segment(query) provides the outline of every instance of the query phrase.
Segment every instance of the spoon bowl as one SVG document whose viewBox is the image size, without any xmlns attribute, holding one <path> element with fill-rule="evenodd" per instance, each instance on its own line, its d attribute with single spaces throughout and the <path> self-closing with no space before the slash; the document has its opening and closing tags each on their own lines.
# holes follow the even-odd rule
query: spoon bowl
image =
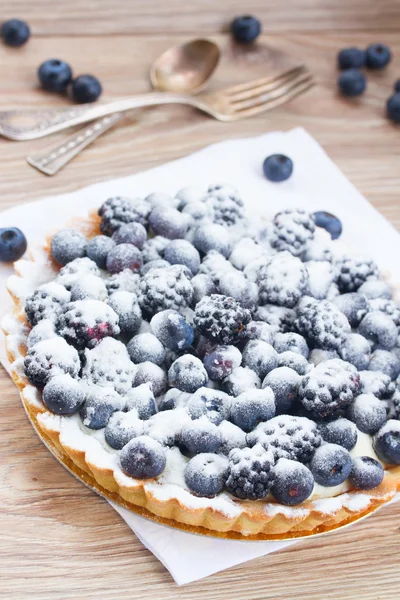
<svg viewBox="0 0 400 600">
<path fill-rule="evenodd" d="M 199 92 L 204 88 L 217 66 L 220 58 L 220 51 L 218 46 L 214 42 L 204 39 L 198 39 L 172 48 L 163 53 L 153 64 L 150 71 L 150 77 L 153 88 L 162 91 L 191 94 L 195 94 Z"/>
</svg>

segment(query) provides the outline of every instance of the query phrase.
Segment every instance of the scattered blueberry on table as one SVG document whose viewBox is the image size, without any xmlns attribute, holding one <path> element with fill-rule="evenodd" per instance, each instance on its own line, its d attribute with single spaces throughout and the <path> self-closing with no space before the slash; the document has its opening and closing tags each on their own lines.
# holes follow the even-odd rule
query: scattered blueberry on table
<svg viewBox="0 0 400 600">
<path fill-rule="evenodd" d="M 12 262 L 18 260 L 25 253 L 27 246 L 27 241 L 22 231 L 15 227 L 9 228 L 0 228 L 0 261 L 5 262 Z"/>
<path fill-rule="evenodd" d="M 69 64 L 62 60 L 58 59 L 50 59 L 40 64 L 38 71 L 38 77 L 42 87 L 48 91 L 60 93 L 65 92 L 72 79 L 72 70 Z"/>
<path fill-rule="evenodd" d="M 237 17 L 232 21 L 231 28 L 232 35 L 235 40 L 240 43 L 250 43 L 254 41 L 260 35 L 262 27 L 260 22 L 257 18 L 247 15 Z"/>
<path fill-rule="evenodd" d="M 387 113 L 388 118 L 395 123 L 400 123 L 400 92 L 397 92 L 388 99 L 386 107 Z"/>
<path fill-rule="evenodd" d="M 341 73 L 338 79 L 338 86 L 340 91 L 342 95 L 349 97 L 355 97 L 361 95 L 365 91 L 367 84 L 366 79 L 362 72 L 357 69 L 354 68 L 345 70 Z"/>
<path fill-rule="evenodd" d="M 353 68 L 359 69 L 365 66 L 366 56 L 365 51 L 355 47 L 343 49 L 339 52 L 337 60 L 338 60 L 338 67 L 342 70 Z"/>
<path fill-rule="evenodd" d="M 13 47 L 20 47 L 24 45 L 28 40 L 30 36 L 30 30 L 29 25 L 25 22 L 21 20 L 17 19 L 11 19 L 4 22 L 1 27 L 0 34 L 3 41 L 6 45 Z"/>
<path fill-rule="evenodd" d="M 288 157 L 284 155 L 280 154 L 275 154 L 268 157 L 264 160 L 263 167 L 263 171 L 265 176 L 269 181 L 276 182 L 281 182 L 285 181 L 291 177 L 293 170 L 293 164 L 292 160 Z"/>
<path fill-rule="evenodd" d="M 396 93 L 400 93 L 400 79 L 398 79 L 395 83 L 394 88 L 394 90 Z"/>
<path fill-rule="evenodd" d="M 392 56 L 391 52 L 388 46 L 379 43 L 377 44 L 371 44 L 366 50 L 366 66 L 371 69 L 384 69 L 391 60 Z"/>
<path fill-rule="evenodd" d="M 334 215 L 326 211 L 317 211 L 313 213 L 315 224 L 319 227 L 326 229 L 331 235 L 332 239 L 336 239 L 340 237 L 342 233 L 342 224 L 340 220 Z"/>
<path fill-rule="evenodd" d="M 101 84 L 97 78 L 91 75 L 82 75 L 75 78 L 72 83 L 72 96 L 74 100 L 78 103 L 90 103 L 96 101 L 100 96 L 102 92 L 102 88 Z"/>
</svg>

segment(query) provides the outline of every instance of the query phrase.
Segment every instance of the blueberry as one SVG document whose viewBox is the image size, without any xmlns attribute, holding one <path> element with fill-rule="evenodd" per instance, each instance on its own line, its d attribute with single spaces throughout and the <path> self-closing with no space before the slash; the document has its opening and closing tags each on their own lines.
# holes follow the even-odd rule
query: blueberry
<svg viewBox="0 0 400 600">
<path fill-rule="evenodd" d="M 144 383 L 129 390 L 125 397 L 126 405 L 126 409 L 129 410 L 135 409 L 140 420 L 147 420 L 157 412 L 156 405 L 151 383 Z"/>
<path fill-rule="evenodd" d="M 400 93 L 400 79 L 396 81 L 394 87 L 394 91 L 398 93 Z"/>
<path fill-rule="evenodd" d="M 356 425 L 361 432 L 372 434 L 376 433 L 386 421 L 386 404 L 371 394 L 361 394 L 357 396 L 348 410 L 348 416 Z"/>
<path fill-rule="evenodd" d="M 53 259 L 58 263 L 63 266 L 77 258 L 83 258 L 86 254 L 86 249 L 88 241 L 86 237 L 81 233 L 73 229 L 62 229 L 54 235 L 51 241 L 51 251 Z"/>
<path fill-rule="evenodd" d="M 273 344 L 276 351 L 280 354 L 284 352 L 289 351 L 297 353 L 301 355 L 306 359 L 308 359 L 309 353 L 309 349 L 306 341 L 304 337 L 299 334 L 295 333 L 277 333 L 274 339 Z"/>
<path fill-rule="evenodd" d="M 217 346 L 213 351 L 205 356 L 203 360 L 204 366 L 210 379 L 215 381 L 219 381 L 231 374 L 234 369 L 240 366 L 242 358 L 240 351 L 233 345 Z"/>
<path fill-rule="evenodd" d="M 263 389 L 254 389 L 244 392 L 231 401 L 231 419 L 233 423 L 239 427 L 245 432 L 251 432 L 260 422 L 264 422 L 275 416 L 275 407 L 274 394 L 271 388 L 268 387 Z"/>
<path fill-rule="evenodd" d="M 136 409 L 128 412 L 117 412 L 112 415 L 105 429 L 105 440 L 113 449 L 121 450 L 130 440 L 143 434 L 143 422 L 138 417 Z"/>
<path fill-rule="evenodd" d="M 321 423 L 318 427 L 323 440 L 330 443 L 339 445 L 350 451 L 357 443 L 358 435 L 356 425 L 351 421 L 345 418 L 340 417 L 340 418 L 334 420 L 327 423 Z"/>
<path fill-rule="evenodd" d="M 287 351 L 278 355 L 278 367 L 286 367 L 293 370 L 300 375 L 304 375 L 308 373 L 311 367 L 309 363 L 306 358 L 300 354 L 291 351 Z"/>
<path fill-rule="evenodd" d="M 353 68 L 357 69 L 361 68 L 365 65 L 366 55 L 365 51 L 354 47 L 343 49 L 339 52 L 337 59 L 339 68 L 342 70 Z"/>
<path fill-rule="evenodd" d="M 121 334 L 128 337 L 132 337 L 138 330 L 142 322 L 142 313 L 135 294 L 127 291 L 117 291 L 110 296 L 108 304 L 119 317 L 119 325 Z M 137 362 L 143 362 L 142 360 Z"/>
<path fill-rule="evenodd" d="M 262 27 L 261 28 L 261 23 L 257 18 L 247 15 L 243 15 L 245 16 L 236 17 L 233 21 L 231 25 L 231 30 L 234 40 L 240 43 L 251 43 L 260 35 Z"/>
<path fill-rule="evenodd" d="M 357 327 L 365 316 L 369 311 L 369 304 L 366 298 L 363 294 L 356 292 L 349 292 L 333 298 L 333 301 L 344 314 L 353 328 Z"/>
<path fill-rule="evenodd" d="M 221 254 L 226 258 L 230 255 L 231 249 L 231 238 L 226 228 L 221 225 L 212 223 L 213 224 L 201 225 L 196 229 L 194 236 L 193 244 L 198 251 L 204 255 L 205 255 L 212 250 L 215 250 Z"/>
<path fill-rule="evenodd" d="M 154 192 L 146 196 L 145 200 L 152 208 L 157 207 L 169 208 L 174 205 L 174 201 L 172 200 L 171 196 L 165 193 L 161 192 Z"/>
<path fill-rule="evenodd" d="M 371 354 L 371 346 L 367 339 L 356 333 L 352 333 L 348 337 L 344 344 L 339 349 L 340 358 L 352 364 L 360 371 L 367 370 L 370 362 Z"/>
<path fill-rule="evenodd" d="M 131 244 L 135 246 L 141 250 L 147 238 L 147 233 L 145 227 L 141 223 L 135 222 L 130 223 L 125 223 L 113 233 L 112 238 L 116 245 L 123 244 Z"/>
<path fill-rule="evenodd" d="M 386 105 L 387 113 L 388 118 L 395 123 L 400 123 L 400 92 L 397 92 L 391 96 L 388 100 Z"/>
<path fill-rule="evenodd" d="M 138 479 L 150 479 L 158 476 L 164 471 L 166 464 L 166 457 L 165 452 L 161 444 L 148 436 L 144 435 L 133 439 L 124 446 L 121 452 L 120 459 L 121 466 L 124 472 L 129 476 Z"/>
<path fill-rule="evenodd" d="M 200 273 L 192 278 L 191 282 L 193 289 L 193 294 L 192 305 L 195 306 L 204 296 L 208 296 L 217 292 L 217 289 L 212 278 L 208 274 Z"/>
<path fill-rule="evenodd" d="M 261 380 L 255 371 L 247 367 L 237 367 L 222 381 L 221 388 L 231 396 L 237 396 L 243 392 L 252 389 L 259 389 L 261 386 Z"/>
<path fill-rule="evenodd" d="M 69 415 L 78 412 L 82 406 L 85 400 L 85 394 L 80 384 L 68 374 L 63 374 L 51 378 L 44 388 L 42 397 L 45 405 L 54 413 L 58 415 Z"/>
<path fill-rule="evenodd" d="M 298 397 L 298 389 L 301 379 L 297 372 L 290 368 L 286 367 L 278 367 L 267 374 L 263 382 L 263 388 L 271 388 L 274 394 L 276 409 L 277 414 L 287 413 L 295 403 Z"/>
<path fill-rule="evenodd" d="M 88 273 L 83 278 L 79 278 L 71 287 L 71 292 L 70 297 L 71 301 L 88 300 L 93 300 L 106 301 L 108 294 L 106 286 L 104 281 L 101 277 Z"/>
<path fill-rule="evenodd" d="M 170 263 L 165 260 L 161 259 L 156 259 L 150 261 L 143 265 L 140 272 L 141 276 L 143 276 L 148 273 L 151 269 L 167 268 L 171 266 Z"/>
<path fill-rule="evenodd" d="M 180 357 L 174 361 L 168 371 L 168 379 L 170 387 L 175 387 L 183 391 L 192 393 L 194 392 L 206 384 L 208 380 L 208 376 L 201 361 L 197 358 L 188 354 Z"/>
<path fill-rule="evenodd" d="M 375 311 L 369 313 L 364 317 L 359 326 L 358 332 L 372 343 L 377 345 L 383 349 L 390 350 L 395 347 L 398 337 L 397 327 L 391 318 L 382 312 Z"/>
<path fill-rule="evenodd" d="M 150 323 L 152 330 L 156 336 L 165 347 L 174 351 L 181 351 L 187 349 L 192 345 L 194 338 L 194 332 L 193 328 L 179 312 L 169 309 L 158 313 L 152 318 Z"/>
<path fill-rule="evenodd" d="M 167 376 L 164 369 L 150 361 L 145 361 L 138 364 L 133 380 L 133 386 L 136 387 L 144 383 L 151 383 L 154 396 L 157 397 L 165 393 L 168 387 L 168 383 Z"/>
<path fill-rule="evenodd" d="M 193 457 L 185 467 L 184 476 L 186 485 L 194 495 L 202 497 L 213 497 L 222 491 L 227 477 L 228 459 L 222 456 L 209 453 L 204 453 Z"/>
<path fill-rule="evenodd" d="M 106 268 L 106 261 L 108 253 L 110 252 L 115 245 L 115 242 L 110 238 L 106 236 L 102 235 L 98 235 L 91 239 L 87 245 L 86 249 L 86 253 L 88 257 L 96 263 L 99 268 L 104 269 Z"/>
<path fill-rule="evenodd" d="M 366 48 L 366 66 L 371 69 L 382 69 L 387 66 L 391 59 L 392 55 L 390 49 L 384 44 L 372 44 Z"/>
<path fill-rule="evenodd" d="M 174 208 L 166 208 L 157 206 L 150 212 L 149 221 L 151 227 L 155 234 L 162 236 L 171 240 L 184 237 L 186 233 L 188 225 L 188 222 L 187 218 Z"/>
<path fill-rule="evenodd" d="M 187 409 L 192 419 L 197 419 L 204 415 L 213 423 L 218 425 L 224 420 L 229 420 L 231 399 L 227 394 L 221 391 L 203 387 L 199 389 L 193 394 L 188 403 Z"/>
<path fill-rule="evenodd" d="M 157 365 L 161 365 L 164 361 L 165 357 L 165 350 L 163 345 L 156 336 L 149 332 L 144 332 L 133 337 L 127 345 L 127 349 L 130 357 L 133 363 L 137 364 L 149 361 Z"/>
<path fill-rule="evenodd" d="M 368 456 L 361 456 L 353 459 L 353 466 L 349 477 L 350 481 L 357 489 L 370 490 L 380 485 L 384 477 L 384 468 L 378 461 Z"/>
<path fill-rule="evenodd" d="M 246 339 L 250 341 L 251 340 L 261 340 L 266 342 L 272 345 L 274 338 L 274 330 L 272 326 L 267 323 L 263 321 L 251 321 L 246 328 Z"/>
<path fill-rule="evenodd" d="M 25 44 L 28 40 L 30 36 L 30 29 L 27 23 L 21 20 L 17 19 L 11 19 L 6 21 L 2 24 L 0 34 L 2 38 L 4 43 L 9 46 L 16 47 L 20 47 Z"/>
<path fill-rule="evenodd" d="M 194 275 L 198 272 L 200 265 L 200 256 L 198 251 L 191 243 L 186 240 L 177 239 L 171 241 L 164 250 L 164 258 L 171 264 L 182 264 L 189 268 Z"/>
<path fill-rule="evenodd" d="M 143 263 L 142 256 L 140 250 L 131 244 L 123 243 L 112 248 L 107 257 L 106 266 L 108 271 L 113 274 L 121 272 L 125 269 L 129 269 L 135 273 L 140 271 Z"/>
<path fill-rule="evenodd" d="M 260 340 L 251 340 L 246 345 L 242 354 L 242 360 L 243 366 L 248 367 L 251 369 L 262 379 L 271 371 L 278 366 L 278 354 L 271 344 L 269 344 Z"/>
<path fill-rule="evenodd" d="M 12 262 L 18 260 L 25 253 L 27 246 L 27 241 L 22 231 L 17 228 L 14 227 L 10 228 L 0 228 L 0 262 Z"/>
<path fill-rule="evenodd" d="M 309 358 L 309 362 L 316 367 L 319 363 L 335 358 L 339 358 L 338 353 L 334 350 L 325 350 L 316 348 L 311 351 Z"/>
<path fill-rule="evenodd" d="M 72 96 L 75 102 L 80 103 L 91 103 L 97 100 L 100 96 L 102 92 L 102 87 L 98 79 L 91 75 L 80 75 L 73 80 L 72 85 Z"/>
<path fill-rule="evenodd" d="M 389 464 L 398 465 L 400 464 L 400 421 L 392 419 L 390 419 L 375 435 L 373 439 L 373 446 L 378 458 Z"/>
<path fill-rule="evenodd" d="M 110 418 L 113 413 L 121 410 L 124 406 L 124 402 L 119 394 L 111 388 L 105 388 L 97 386 L 93 386 L 88 389 L 85 403 L 81 409 L 80 414 L 83 424 L 88 428 L 96 430 L 104 428 L 108 423 Z"/>
<path fill-rule="evenodd" d="M 72 71 L 70 66 L 64 61 L 57 59 L 50 59 L 41 64 L 38 70 L 38 77 L 43 88 L 49 91 L 61 93 L 65 91 L 72 79 Z"/>
<path fill-rule="evenodd" d="M 362 294 L 369 299 L 376 299 L 381 298 L 390 300 L 392 297 L 392 292 L 391 288 L 385 281 L 381 280 L 367 280 L 358 288 L 358 293 Z"/>
<path fill-rule="evenodd" d="M 221 445 L 218 450 L 218 453 L 223 455 L 228 456 L 230 451 L 234 448 L 243 448 L 247 445 L 245 432 L 237 426 L 229 421 L 225 420 L 219 424 L 219 429 L 221 433 L 222 439 Z"/>
<path fill-rule="evenodd" d="M 233 298 L 239 302 L 244 307 L 253 311 L 258 301 L 258 286 L 253 282 L 249 282 L 242 272 L 233 269 L 222 273 L 219 279 L 219 289 L 220 293 Z"/>
<path fill-rule="evenodd" d="M 177 202 L 177 206 L 178 210 L 182 210 L 189 203 L 201 201 L 205 195 L 204 191 L 194 186 L 186 186 L 178 191 L 176 194 L 175 199 Z"/>
<path fill-rule="evenodd" d="M 340 445 L 328 443 L 317 448 L 311 460 L 310 467 L 315 480 L 317 484 L 327 487 L 339 485 L 345 481 L 350 474 L 352 467 L 352 459 L 348 451 Z"/>
<path fill-rule="evenodd" d="M 209 453 L 217 452 L 222 442 L 222 436 L 218 427 L 208 420 L 206 416 L 204 416 L 199 419 L 192 421 L 183 427 L 181 434 L 181 441 L 185 449 L 192 454 Z"/>
<path fill-rule="evenodd" d="M 368 368 L 369 371 L 378 371 L 387 375 L 393 380 L 394 380 L 399 376 L 400 372 L 400 361 L 399 357 L 392 352 L 385 350 L 377 349 L 372 353 L 370 362 Z"/>
<path fill-rule="evenodd" d="M 314 479 L 310 470 L 304 465 L 298 462 L 284 458 L 280 458 L 274 468 L 275 478 L 270 491 L 276 500 L 282 504 L 291 506 L 299 504 L 305 501 L 311 494 L 314 488 Z"/>
<path fill-rule="evenodd" d="M 313 213 L 313 214 L 316 225 L 326 230 L 330 234 L 332 239 L 336 239 L 340 237 L 342 233 L 342 224 L 340 220 L 334 215 L 326 211 L 317 211 Z"/>
<path fill-rule="evenodd" d="M 293 164 L 292 160 L 288 157 L 284 155 L 280 154 L 275 154 L 268 157 L 264 160 L 263 167 L 263 171 L 265 176 L 269 181 L 274 182 L 281 182 L 285 181 L 290 178 L 293 172 Z"/>
<path fill-rule="evenodd" d="M 338 85 L 340 93 L 344 96 L 349 97 L 355 97 L 361 95 L 365 90 L 367 85 L 365 76 L 357 69 L 348 69 L 341 73 L 338 79 Z"/>
</svg>

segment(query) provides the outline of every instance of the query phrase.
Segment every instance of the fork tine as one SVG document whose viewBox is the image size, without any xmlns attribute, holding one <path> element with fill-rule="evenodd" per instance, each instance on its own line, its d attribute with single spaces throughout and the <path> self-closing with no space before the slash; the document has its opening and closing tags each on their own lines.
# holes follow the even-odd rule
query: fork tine
<svg viewBox="0 0 400 600">
<path fill-rule="evenodd" d="M 308 69 L 303 65 L 299 65 L 299 66 L 291 68 L 285 71 L 272 75 L 268 77 L 264 77 L 257 80 L 248 81 L 244 83 L 229 87 L 223 90 L 224 95 L 229 96 L 241 93 L 252 89 L 263 85 L 267 85 L 276 81 L 290 77 L 293 73 L 294 75 Z"/>
<path fill-rule="evenodd" d="M 275 88 L 265 90 L 265 88 L 261 88 L 260 91 L 252 96 L 240 101 L 231 102 L 230 105 L 231 109 L 236 112 L 241 111 L 248 108 L 252 108 L 257 105 L 264 104 L 282 96 L 294 87 L 303 83 L 309 82 L 312 78 L 312 73 L 306 73 L 289 80 L 285 81 L 278 86 L 273 87 Z"/>
<path fill-rule="evenodd" d="M 303 83 L 295 85 L 278 97 L 266 102 L 257 105 L 250 108 L 238 111 L 231 114 L 231 120 L 237 120 L 253 116 L 273 109 L 288 102 L 298 96 L 306 92 L 316 84 L 315 80 L 311 79 Z"/>
<path fill-rule="evenodd" d="M 229 103 L 236 104 L 242 101 L 250 100 L 257 97 L 274 91 L 274 90 L 282 88 L 282 86 L 290 84 L 291 82 L 303 77 L 309 76 L 311 75 L 308 70 L 304 69 L 305 70 L 296 71 L 292 72 L 287 75 L 273 81 L 271 81 L 265 84 L 253 84 L 253 87 L 245 91 L 232 95 L 227 99 Z"/>
</svg>

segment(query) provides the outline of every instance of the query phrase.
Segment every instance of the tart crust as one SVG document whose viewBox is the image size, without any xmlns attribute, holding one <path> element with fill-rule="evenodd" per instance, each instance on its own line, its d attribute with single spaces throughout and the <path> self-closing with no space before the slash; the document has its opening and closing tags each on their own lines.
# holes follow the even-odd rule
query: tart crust
<svg viewBox="0 0 400 600">
<path fill-rule="evenodd" d="M 21 260 L 14 264 L 16 273 L 8 288 L 14 302 L 14 312 L 3 320 L 2 327 L 5 333 L 7 354 L 12 367 L 11 375 L 20 393 L 23 405 L 30 420 L 38 435 L 51 452 L 72 474 L 97 493 L 133 512 L 162 524 L 193 533 L 229 539 L 258 540 L 278 540 L 312 536 L 335 530 L 365 517 L 393 499 L 400 490 L 400 466 L 386 469 L 384 480 L 378 487 L 370 491 L 351 490 L 334 497 L 307 501 L 295 507 L 288 507 L 272 502 L 231 500 L 232 510 L 225 511 L 205 503 L 198 507 L 189 506 L 182 498 L 163 492 L 164 485 L 156 480 L 147 481 L 134 480 L 123 475 L 119 469 L 97 464 L 92 452 L 83 449 L 81 443 L 63 439 L 57 420 L 41 401 L 41 393 L 29 383 L 23 372 L 23 358 L 26 353 L 26 338 L 29 331 L 23 308 L 23 294 L 16 292 L 25 279 L 31 277 L 39 256 L 43 272 L 43 250 L 38 254 L 32 254 L 29 260 Z M 93 211 L 86 220 L 73 221 L 67 224 L 83 231 L 89 238 L 99 234 L 99 217 Z M 56 274 L 58 269 L 50 257 L 48 240 L 45 245 L 45 269 L 50 274 Z"/>
</svg>

